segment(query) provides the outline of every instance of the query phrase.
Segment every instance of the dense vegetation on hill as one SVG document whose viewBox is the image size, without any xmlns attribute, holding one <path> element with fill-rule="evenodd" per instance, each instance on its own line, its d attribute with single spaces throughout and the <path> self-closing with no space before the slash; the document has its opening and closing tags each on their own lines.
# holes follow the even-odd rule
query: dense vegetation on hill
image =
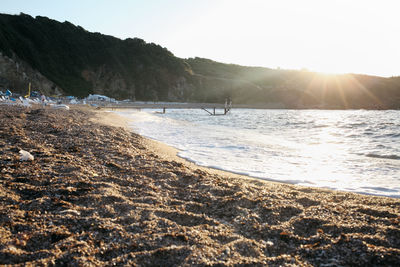
<svg viewBox="0 0 400 267">
<path fill-rule="evenodd" d="M 230 85 L 226 89 L 236 102 L 242 103 L 266 105 L 270 107 L 297 108 L 335 108 L 339 109 L 352 108 L 366 108 L 370 109 L 381 108 L 400 108 L 400 77 L 385 78 L 373 76 L 353 74 L 330 75 L 306 71 L 273 69 L 256 67 L 245 67 L 237 65 L 219 63 L 208 59 L 196 58 L 186 60 L 194 73 L 216 79 L 230 80 Z"/>
<path fill-rule="evenodd" d="M 137 38 L 123 40 L 98 33 L 91 33 L 80 27 L 67 22 L 61 23 L 45 17 L 33 17 L 23 14 L 19 16 L 0 14 L 0 90 L 9 87 L 18 92 L 26 90 L 28 82 L 32 82 L 34 87 L 48 94 L 57 92 L 46 89 L 44 78 L 48 79 L 52 87 L 58 87 L 63 94 L 82 97 L 92 93 L 98 93 L 121 99 L 209 102 L 224 102 L 227 97 L 231 97 L 235 103 L 258 105 L 263 107 L 284 108 L 400 108 L 400 77 L 385 78 L 372 76 L 351 74 L 339 75 L 327 75 L 306 71 L 273 69 L 257 67 L 246 67 L 237 65 L 220 63 L 208 59 L 198 58 L 180 59 L 164 48 Z M 42 80 L 37 78 L 39 74 L 43 75 Z M 13 72 L 8 70 L 15 65 Z"/>
<path fill-rule="evenodd" d="M 68 94 L 79 96 L 85 96 L 90 93 L 101 92 L 121 97 L 151 98 L 155 94 L 165 100 L 168 96 L 168 87 L 172 86 L 177 78 L 185 74 L 185 65 L 183 61 L 175 57 L 167 50 L 155 44 L 149 44 L 139 38 L 122 40 L 98 33 L 91 33 L 78 26 L 75 26 L 68 22 L 61 23 L 44 17 L 33 17 L 23 14 L 19 16 L 0 15 L 0 48 L 6 56 L 10 57 L 14 54 L 37 70 L 58 85 Z"/>
</svg>

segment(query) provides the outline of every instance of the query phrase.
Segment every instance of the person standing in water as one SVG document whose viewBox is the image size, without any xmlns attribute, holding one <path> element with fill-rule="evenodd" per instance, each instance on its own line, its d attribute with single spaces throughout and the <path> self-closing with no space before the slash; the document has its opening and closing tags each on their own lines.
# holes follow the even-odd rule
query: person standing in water
<svg viewBox="0 0 400 267">
<path fill-rule="evenodd" d="M 45 100 L 46 102 L 46 98 L 44 94 L 42 94 L 41 97 L 41 102 L 44 107 L 46 105 Z"/>
</svg>

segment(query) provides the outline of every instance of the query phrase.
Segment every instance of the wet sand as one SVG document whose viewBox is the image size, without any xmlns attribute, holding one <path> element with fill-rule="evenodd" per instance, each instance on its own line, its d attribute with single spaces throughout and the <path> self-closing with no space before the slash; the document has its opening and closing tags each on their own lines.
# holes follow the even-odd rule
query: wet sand
<svg viewBox="0 0 400 267">
<path fill-rule="evenodd" d="M 0 106 L 0 264 L 65 265 L 91 265 L 186 266 L 260 266 L 271 265 L 314 266 L 367 265 L 396 266 L 400 261 L 400 199 L 370 196 L 262 181 L 199 167 L 176 157 L 174 150 L 130 132 L 123 127 L 127 125 L 114 114 L 75 108 L 68 111 L 47 109 Z M 20 161 L 19 149 L 27 150 L 36 158 L 32 161 Z"/>
</svg>

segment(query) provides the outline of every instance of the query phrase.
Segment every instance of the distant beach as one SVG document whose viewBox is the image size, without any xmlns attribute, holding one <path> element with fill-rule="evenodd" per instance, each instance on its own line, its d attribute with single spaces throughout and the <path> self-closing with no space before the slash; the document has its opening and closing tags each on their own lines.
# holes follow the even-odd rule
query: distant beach
<svg viewBox="0 0 400 267">
<path fill-rule="evenodd" d="M 277 265 L 386 266 L 396 266 L 400 261 L 400 200 L 394 198 L 371 196 L 264 181 L 201 167 L 177 157 L 176 150 L 128 131 L 127 120 L 111 112 L 72 105 L 70 110 L 59 110 L 37 107 L 0 106 L 0 173 L 0 231 L 1 235 L 0 264 L 63 265 L 88 265 L 189 266 L 226 266 L 241 265 L 254 266 Z M 28 151 L 35 160 L 20 161 L 19 150 Z"/>
</svg>

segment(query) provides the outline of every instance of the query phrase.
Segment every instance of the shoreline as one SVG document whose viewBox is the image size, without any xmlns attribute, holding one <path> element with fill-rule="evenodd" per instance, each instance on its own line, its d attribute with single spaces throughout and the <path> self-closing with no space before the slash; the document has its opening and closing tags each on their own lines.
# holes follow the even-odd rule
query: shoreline
<svg viewBox="0 0 400 267">
<path fill-rule="evenodd" d="M 174 147 L 164 143 L 160 141 L 155 140 L 145 136 L 141 136 L 146 141 L 148 148 L 152 150 L 155 153 L 162 156 L 164 158 L 172 158 L 176 161 L 182 162 L 184 164 L 193 169 L 199 168 L 203 170 L 208 172 L 226 177 L 233 177 L 239 179 L 255 180 L 257 181 L 269 183 L 276 183 L 286 185 L 296 186 L 304 188 L 313 188 L 322 190 L 326 190 L 334 192 L 341 192 L 358 194 L 368 196 L 385 197 L 395 199 L 400 199 L 400 197 L 391 196 L 361 192 L 343 190 L 316 186 L 300 185 L 293 183 L 271 179 L 265 178 L 255 177 L 244 174 L 237 173 L 222 169 L 206 166 L 199 165 L 195 163 L 196 162 L 178 155 L 180 150 Z M 104 123 L 100 120 L 96 120 L 97 122 L 112 126 L 123 127 L 128 131 L 133 132 L 137 134 L 132 128 L 128 126 L 129 118 L 119 115 L 114 112 L 118 110 L 108 110 L 103 109 L 98 111 L 100 115 L 101 113 L 106 114 Z M 109 115 L 112 119 L 107 118 Z"/>
<path fill-rule="evenodd" d="M 88 108 L 72 108 L 68 111 L 37 107 L 29 108 L 9 106 L 0 108 L 0 200 L 0 264 L 21 265 L 91 265 L 95 266 L 116 265 L 149 266 L 229 266 L 240 265 L 263 266 L 317 266 L 325 264 L 344 266 L 372 265 L 377 266 L 396 266 L 400 260 L 400 201 L 396 199 L 298 186 L 243 177 L 199 167 L 193 164 L 192 168 L 174 155 L 158 153 L 159 143 L 152 150 L 148 140 L 124 128 L 124 123 L 111 115 L 103 117 L 99 111 Z M 19 149 L 26 150 L 34 156 L 33 161 L 20 161 Z M 99 118 L 113 126 L 98 122 Z"/>
<path fill-rule="evenodd" d="M 237 173 L 221 169 L 205 166 L 201 166 L 190 160 L 179 156 L 179 149 L 159 141 L 141 135 L 137 133 L 131 128 L 128 125 L 130 119 L 117 114 L 112 111 L 103 111 L 99 110 L 97 116 L 94 120 L 95 122 L 115 127 L 122 127 L 130 132 L 140 135 L 147 149 L 148 149 L 164 160 L 173 160 L 185 164 L 189 168 L 193 170 L 199 169 L 210 174 L 221 176 L 228 179 L 232 178 L 239 179 L 243 179 L 250 182 L 259 183 L 272 183 L 303 188 L 308 189 L 312 188 L 317 190 L 334 192 L 336 191 L 346 193 L 353 193 L 348 191 L 343 191 L 326 188 L 308 186 L 296 185 L 296 184 L 269 179 L 265 179 Z M 101 114 L 105 114 L 105 116 L 97 117 Z M 369 195 L 367 194 L 360 194 L 363 195 Z M 380 197 L 386 197 L 384 196 L 377 196 Z M 361 193 L 354 193 L 357 194 Z M 371 195 L 374 196 L 378 195 Z"/>
<path fill-rule="evenodd" d="M 254 180 L 264 182 L 281 183 L 278 181 L 269 181 L 258 178 L 227 171 L 210 167 L 198 165 L 194 162 L 179 156 L 179 149 L 176 148 L 162 142 L 140 135 L 146 147 L 161 158 L 165 160 L 167 159 L 176 161 L 186 165 L 187 166 L 192 169 L 200 169 L 209 173 L 226 177 L 230 177 L 241 178 L 249 180 Z M 112 111 L 105 111 L 96 111 L 96 116 L 94 119 L 95 122 L 115 127 L 121 127 L 125 129 L 130 132 L 138 134 L 133 129 L 128 126 L 130 120 L 127 118 L 117 114 Z M 100 115 L 105 114 L 105 117 Z M 281 184 L 287 184 L 286 182 Z"/>
<path fill-rule="evenodd" d="M 223 109 L 226 106 L 222 103 L 214 103 L 180 102 L 156 102 L 149 101 L 145 102 L 135 102 L 112 104 L 101 102 L 96 102 L 99 107 L 105 109 L 163 109 L 164 107 L 168 109 L 190 109 L 211 108 Z M 353 108 L 331 107 L 313 106 L 315 107 L 296 107 L 288 108 L 281 103 L 266 103 L 262 104 L 233 104 L 231 108 L 234 109 L 268 109 L 275 110 L 273 109 L 296 110 L 343 110 L 341 111 L 350 110 L 356 110 L 379 111 L 384 111 L 391 110 L 396 111 L 400 110 L 400 108 L 381 108 L 377 107 L 365 108 Z"/>
</svg>

